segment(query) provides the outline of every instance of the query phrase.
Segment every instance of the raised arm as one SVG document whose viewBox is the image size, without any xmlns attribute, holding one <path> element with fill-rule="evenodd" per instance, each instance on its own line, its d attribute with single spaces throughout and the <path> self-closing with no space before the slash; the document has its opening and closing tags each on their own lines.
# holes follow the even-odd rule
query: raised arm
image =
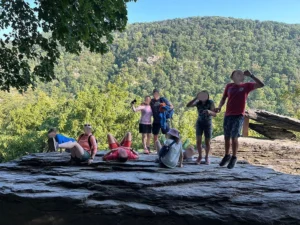
<svg viewBox="0 0 300 225">
<path fill-rule="evenodd" d="M 246 70 L 245 72 L 244 70 L 244 75 L 249 77 L 252 78 L 255 83 L 254 85 L 254 89 L 256 89 L 264 87 L 265 85 L 264 83 L 248 70 Z"/>
<path fill-rule="evenodd" d="M 134 106 L 134 104 L 130 105 L 132 106 L 132 110 L 135 112 L 141 111 L 141 110 L 145 108 L 145 106 L 141 105 L 137 107 Z"/>
<path fill-rule="evenodd" d="M 186 106 L 187 107 L 192 107 L 196 106 L 196 105 L 198 101 L 196 96 L 195 98 L 190 101 Z"/>
</svg>

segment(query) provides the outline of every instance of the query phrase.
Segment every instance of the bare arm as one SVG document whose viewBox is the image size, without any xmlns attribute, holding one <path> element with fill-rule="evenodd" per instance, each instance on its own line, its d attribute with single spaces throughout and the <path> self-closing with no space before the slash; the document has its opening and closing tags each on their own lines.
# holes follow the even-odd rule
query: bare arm
<svg viewBox="0 0 300 225">
<path fill-rule="evenodd" d="M 91 154 L 92 152 L 91 156 L 91 160 L 92 158 L 93 160 L 98 150 L 98 148 L 96 140 L 94 136 L 91 136 L 92 147 Z"/>
<path fill-rule="evenodd" d="M 215 107 L 215 112 L 217 112 L 217 113 L 221 111 L 221 109 L 225 103 L 226 102 L 226 98 L 228 97 L 224 96 L 223 96 L 220 102 L 218 107 L 216 109 Z"/>
<path fill-rule="evenodd" d="M 138 156 L 139 156 L 138 152 L 137 152 L 132 149 L 131 150 L 133 153 L 134 154 Z"/>
<path fill-rule="evenodd" d="M 197 97 L 196 97 L 190 101 L 186 106 L 187 107 L 194 107 L 197 103 Z"/>
<path fill-rule="evenodd" d="M 249 77 L 252 78 L 255 83 L 254 88 L 255 89 L 261 88 L 265 86 L 265 85 L 261 80 L 256 77 L 248 70 L 246 70 L 245 72 L 244 70 L 244 75 Z"/>
<path fill-rule="evenodd" d="M 208 110 L 208 114 L 214 117 L 216 117 L 217 113 L 216 115 L 215 109 L 216 111 L 215 105 L 213 102 L 210 108 L 210 110 Z"/>
</svg>

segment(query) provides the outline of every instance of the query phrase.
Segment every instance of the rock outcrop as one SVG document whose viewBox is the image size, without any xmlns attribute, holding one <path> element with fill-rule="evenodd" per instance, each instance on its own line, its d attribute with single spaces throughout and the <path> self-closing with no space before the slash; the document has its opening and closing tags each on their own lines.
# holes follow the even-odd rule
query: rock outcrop
<svg viewBox="0 0 300 225">
<path fill-rule="evenodd" d="M 292 132 L 285 129 L 275 127 L 267 125 L 261 124 L 256 124 L 250 123 L 249 126 L 249 128 L 266 137 L 272 140 L 278 139 L 279 140 L 286 140 L 284 139 L 292 140 L 296 139 L 296 135 Z"/>
<path fill-rule="evenodd" d="M 245 116 L 253 120 L 259 123 L 257 124 L 250 123 L 249 128 L 266 137 L 273 140 L 278 139 L 287 139 L 292 140 L 296 138 L 296 136 L 292 131 L 300 132 L 300 120 L 272 113 L 267 111 L 261 110 L 247 110 Z"/>
<path fill-rule="evenodd" d="M 208 166 L 191 163 L 185 164 L 183 168 L 170 169 L 160 168 L 153 162 L 155 155 L 142 155 L 139 161 L 123 163 L 102 161 L 99 154 L 92 166 L 68 166 L 69 154 L 53 152 L 54 153 L 29 155 L 18 160 L 0 165 L 0 225 L 61 225 L 65 224 L 80 225 L 98 224 L 115 225 L 149 225 L 176 224 L 180 225 L 219 224 L 300 224 L 300 177 L 276 172 L 274 170 L 258 166 L 254 166 L 242 161 L 238 163 L 235 169 L 231 170 L 218 167 L 219 158 L 212 158 L 212 164 Z"/>
</svg>

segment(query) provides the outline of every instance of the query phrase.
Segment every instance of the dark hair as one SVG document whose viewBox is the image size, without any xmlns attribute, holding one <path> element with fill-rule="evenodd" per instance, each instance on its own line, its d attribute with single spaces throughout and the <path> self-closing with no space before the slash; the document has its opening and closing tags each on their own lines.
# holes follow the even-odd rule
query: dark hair
<svg viewBox="0 0 300 225">
<path fill-rule="evenodd" d="M 119 157 L 118 160 L 120 162 L 126 162 L 128 159 L 128 157 Z"/>
<path fill-rule="evenodd" d="M 57 129 L 55 128 L 51 128 L 48 130 L 48 134 L 52 133 L 53 132 L 57 132 Z"/>
<path fill-rule="evenodd" d="M 209 92 L 206 90 L 202 90 L 204 91 L 200 91 L 198 94 L 202 93 L 206 93 L 208 95 L 208 99 L 205 101 L 204 105 L 205 105 L 209 102 L 210 98 Z M 198 104 L 202 104 L 201 100 L 200 102 L 199 100 Z"/>
<path fill-rule="evenodd" d="M 158 94 L 159 92 L 159 90 L 158 89 L 154 89 L 153 92 L 153 94 L 157 92 Z"/>
<path fill-rule="evenodd" d="M 231 74 L 230 78 L 232 78 L 234 74 L 237 70 L 234 70 Z"/>
<path fill-rule="evenodd" d="M 172 140 L 176 141 L 177 145 L 178 144 L 180 140 L 181 139 L 174 136 L 170 135 L 169 139 L 170 138 Z"/>
</svg>

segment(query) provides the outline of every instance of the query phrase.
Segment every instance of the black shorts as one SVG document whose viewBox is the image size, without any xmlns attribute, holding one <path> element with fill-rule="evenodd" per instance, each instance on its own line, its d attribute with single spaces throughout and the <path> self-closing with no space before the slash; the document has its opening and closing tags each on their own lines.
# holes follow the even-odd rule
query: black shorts
<svg viewBox="0 0 300 225">
<path fill-rule="evenodd" d="M 146 134 L 151 134 L 152 128 L 151 124 L 139 124 L 139 133 Z"/>
<path fill-rule="evenodd" d="M 152 126 L 152 134 L 154 135 L 158 135 L 160 131 L 161 130 L 163 134 L 166 134 L 169 130 L 169 126 L 167 125 L 166 129 L 161 128 L 161 124 L 159 123 L 153 123 Z"/>
</svg>

